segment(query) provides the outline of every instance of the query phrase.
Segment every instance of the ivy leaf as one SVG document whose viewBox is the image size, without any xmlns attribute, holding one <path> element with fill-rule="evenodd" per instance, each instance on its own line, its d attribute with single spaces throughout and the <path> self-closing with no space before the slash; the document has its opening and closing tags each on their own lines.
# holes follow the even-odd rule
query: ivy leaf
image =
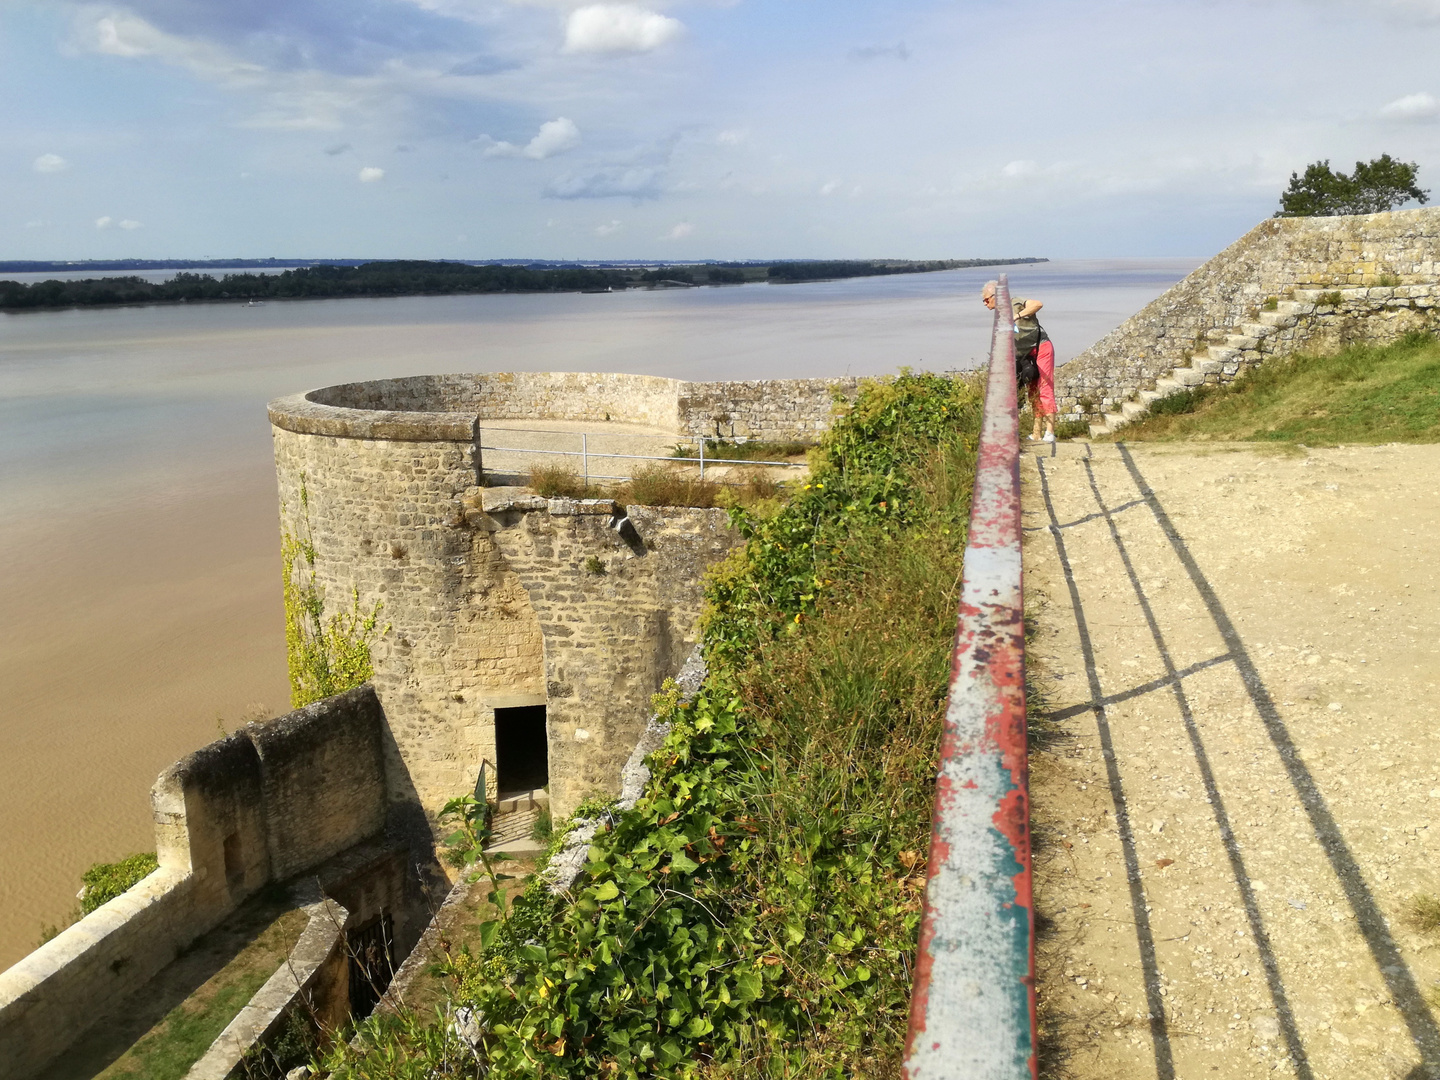
<svg viewBox="0 0 1440 1080">
<path fill-rule="evenodd" d="M 619 894 L 619 888 L 614 880 L 603 882 L 596 890 L 595 895 L 596 899 L 603 901 L 614 900 Z"/>
<path fill-rule="evenodd" d="M 671 867 L 678 872 L 689 874 L 694 872 L 699 868 L 699 864 L 687 857 L 683 851 L 676 851 L 671 859 Z"/>
</svg>

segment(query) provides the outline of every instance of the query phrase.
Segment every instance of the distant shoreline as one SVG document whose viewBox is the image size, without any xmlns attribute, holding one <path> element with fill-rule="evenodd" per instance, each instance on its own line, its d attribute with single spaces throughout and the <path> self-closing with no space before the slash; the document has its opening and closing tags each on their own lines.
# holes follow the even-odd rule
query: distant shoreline
<svg viewBox="0 0 1440 1080">
<path fill-rule="evenodd" d="M 686 288 L 764 282 L 785 284 L 1047 262 L 1045 258 L 1025 258 L 916 261 L 904 260 L 794 260 L 763 262 L 640 264 L 473 263 L 398 260 L 357 263 L 334 260 L 285 267 L 285 260 L 245 260 L 246 265 L 224 264 L 223 269 L 271 269 L 280 273 L 228 273 L 219 278 L 193 270 L 223 267 L 205 264 L 176 267 L 138 259 L 79 265 L 99 271 L 176 269 L 174 277 L 158 283 L 130 276 L 23 282 L 0 279 L 0 312 L 15 312 L 98 307 L 151 306 L 196 302 L 255 303 L 273 300 L 573 292 L 602 293 L 641 289 Z M 0 273 L 76 272 L 77 263 L 0 262 Z"/>
</svg>

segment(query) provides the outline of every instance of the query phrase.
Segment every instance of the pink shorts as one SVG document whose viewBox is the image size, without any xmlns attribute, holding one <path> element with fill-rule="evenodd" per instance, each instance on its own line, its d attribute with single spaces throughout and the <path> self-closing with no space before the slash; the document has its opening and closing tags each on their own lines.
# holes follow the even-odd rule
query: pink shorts
<svg viewBox="0 0 1440 1080">
<path fill-rule="evenodd" d="M 1039 342 L 1036 357 L 1039 377 L 1028 389 L 1030 400 L 1037 414 L 1045 416 L 1055 415 L 1057 411 L 1054 392 L 1054 353 L 1052 343 L 1047 340 Z"/>
</svg>

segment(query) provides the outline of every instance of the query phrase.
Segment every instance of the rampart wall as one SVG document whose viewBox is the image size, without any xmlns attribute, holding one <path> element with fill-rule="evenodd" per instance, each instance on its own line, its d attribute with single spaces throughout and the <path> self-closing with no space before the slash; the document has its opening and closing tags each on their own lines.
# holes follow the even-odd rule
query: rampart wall
<svg viewBox="0 0 1440 1080">
<path fill-rule="evenodd" d="M 1435 328 L 1436 281 L 1440 274 L 1440 207 L 1360 216 L 1270 219 L 1259 225 L 1056 372 L 1056 399 L 1062 418 L 1094 418 L 1117 411 L 1122 403 L 1210 353 L 1210 345 L 1234 340 L 1233 356 L 1226 352 L 1202 381 L 1225 382 L 1268 355 L 1304 350 L 1327 350 L 1351 343 L 1392 341 L 1410 330 Z M 1315 305 L 1315 290 L 1343 292 L 1340 305 Z M 1267 320 L 1266 303 L 1293 303 L 1297 293 L 1303 298 L 1295 311 L 1281 310 Z M 1266 335 L 1252 326 L 1271 325 L 1280 333 Z"/>
<path fill-rule="evenodd" d="M 700 382 L 616 373 L 516 372 L 431 375 L 334 385 L 272 404 L 272 422 L 278 409 L 283 426 L 300 433 L 398 439 L 423 439 L 422 429 L 437 433 L 437 424 L 448 424 L 449 437 L 465 439 L 471 423 L 488 419 L 521 420 L 562 420 L 645 424 L 681 435 L 811 442 L 828 426 L 836 394 L 853 399 L 858 387 L 857 378 Z"/>
<path fill-rule="evenodd" d="M 366 685 L 263 725 L 251 725 L 182 759 L 162 773 L 151 791 L 160 868 L 132 889 L 97 909 L 0 975 L 0 1073 L 22 1079 L 40 1070 L 126 995 L 134 993 L 200 935 L 213 928 L 259 888 L 341 855 L 380 830 L 387 814 L 381 745 L 386 720 L 374 691 Z M 366 890 L 355 873 L 344 883 L 357 907 L 365 904 Z M 419 928 L 406 927 L 412 942 Z"/>
</svg>

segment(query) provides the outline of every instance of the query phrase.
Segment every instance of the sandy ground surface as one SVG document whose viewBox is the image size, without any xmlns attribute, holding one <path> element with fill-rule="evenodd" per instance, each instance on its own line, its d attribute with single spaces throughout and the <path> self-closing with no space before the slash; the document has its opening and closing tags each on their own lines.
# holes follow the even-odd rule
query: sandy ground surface
<svg viewBox="0 0 1440 1080">
<path fill-rule="evenodd" d="M 1440 1078 L 1440 934 L 1412 930 L 1402 914 L 1415 893 L 1440 893 L 1440 596 L 1440 446 L 1397 446 L 1285 451 L 1235 447 L 1062 445 L 1055 456 L 1025 458 L 1026 597 L 1036 627 L 1028 658 L 1054 724 L 1032 761 L 1041 1013 L 1047 1075 L 1082 1078 Z"/>
</svg>

